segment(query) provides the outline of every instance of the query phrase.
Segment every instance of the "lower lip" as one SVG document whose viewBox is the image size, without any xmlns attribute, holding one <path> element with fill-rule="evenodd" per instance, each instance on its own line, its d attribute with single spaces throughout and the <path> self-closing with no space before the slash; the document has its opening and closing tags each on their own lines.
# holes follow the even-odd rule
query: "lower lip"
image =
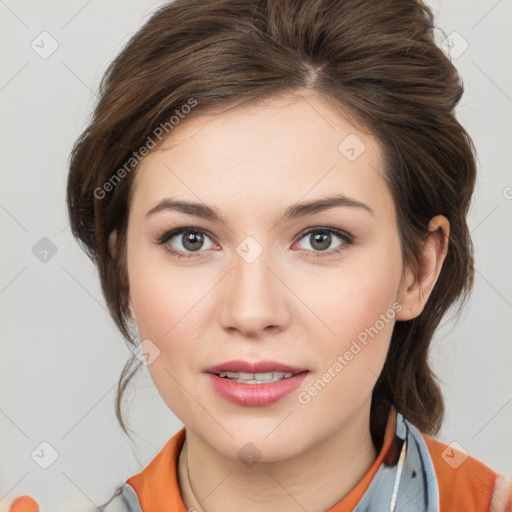
<svg viewBox="0 0 512 512">
<path fill-rule="evenodd" d="M 236 404 L 247 406 L 264 406 L 276 402 L 290 393 L 301 385 L 309 372 L 304 372 L 272 383 L 260 384 L 250 384 L 238 383 L 218 376 L 214 374 L 208 374 L 211 383 L 215 391 L 224 398 Z"/>
</svg>

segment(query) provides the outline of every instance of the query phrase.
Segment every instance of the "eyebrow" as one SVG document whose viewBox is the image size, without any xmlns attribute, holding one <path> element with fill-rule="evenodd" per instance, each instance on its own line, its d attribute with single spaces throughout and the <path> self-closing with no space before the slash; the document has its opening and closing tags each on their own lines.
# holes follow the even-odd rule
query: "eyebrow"
<svg viewBox="0 0 512 512">
<path fill-rule="evenodd" d="M 359 208 L 366 211 L 374 216 L 373 210 L 366 204 L 341 194 L 339 194 L 308 202 L 298 203 L 288 207 L 282 211 L 279 217 L 279 221 L 288 221 L 302 217 L 310 216 L 328 209 L 336 207 L 348 207 Z M 218 209 L 204 204 L 178 200 L 171 198 L 165 198 L 146 213 L 146 218 L 159 212 L 164 211 L 175 211 L 202 218 L 212 221 L 219 221 L 226 224 L 226 221 L 220 213 Z"/>
</svg>

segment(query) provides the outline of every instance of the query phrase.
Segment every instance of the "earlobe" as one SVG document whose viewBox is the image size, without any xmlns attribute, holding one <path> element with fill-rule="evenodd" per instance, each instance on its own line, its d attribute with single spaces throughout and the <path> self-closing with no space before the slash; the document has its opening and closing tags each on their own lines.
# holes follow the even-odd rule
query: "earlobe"
<svg viewBox="0 0 512 512">
<path fill-rule="evenodd" d="M 115 230 L 110 233 L 108 242 L 110 251 L 112 257 L 114 257 L 116 253 L 117 243 L 117 231 Z"/>
<path fill-rule="evenodd" d="M 403 305 L 402 309 L 396 316 L 396 320 L 409 320 L 419 316 L 423 310 L 426 303 L 436 283 L 442 268 L 447 253 L 450 228 L 449 222 L 443 215 L 439 215 L 431 219 L 429 226 L 429 235 L 422 247 L 418 260 L 419 265 L 417 270 L 414 274 L 410 269 L 406 269 L 404 278 L 399 293 L 399 302 Z"/>
<path fill-rule="evenodd" d="M 406 267 L 403 274 L 398 295 L 398 301 L 402 307 L 396 314 L 395 319 L 403 321 L 416 317 L 412 308 L 414 304 L 411 304 L 411 291 L 415 282 L 415 277 L 412 271 L 409 267 Z"/>
<path fill-rule="evenodd" d="M 132 295 L 128 294 L 128 305 L 130 312 L 130 314 L 133 320 L 135 321 L 135 314 L 132 303 L 131 296 Z"/>
<path fill-rule="evenodd" d="M 110 233 L 108 241 L 109 248 L 111 255 L 112 258 L 114 258 L 117 250 L 117 231 L 115 230 Z M 131 317 L 135 322 L 135 315 L 130 294 L 128 292 L 128 306 L 130 313 Z"/>
</svg>

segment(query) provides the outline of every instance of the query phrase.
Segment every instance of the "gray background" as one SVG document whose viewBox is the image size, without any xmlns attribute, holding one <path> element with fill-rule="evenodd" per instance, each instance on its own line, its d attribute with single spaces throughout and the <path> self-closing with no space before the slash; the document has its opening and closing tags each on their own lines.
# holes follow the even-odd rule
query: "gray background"
<svg viewBox="0 0 512 512">
<path fill-rule="evenodd" d="M 0 215 L 2 246 L 0 289 L 1 367 L 0 427 L 2 434 L 0 465 L 0 512 L 18 495 L 31 493 L 46 511 L 86 510 L 108 498 L 114 487 L 142 469 L 182 425 L 162 402 L 145 369 L 128 391 L 129 423 L 136 433 L 133 444 L 117 426 L 114 409 L 116 382 L 129 352 L 106 311 L 96 270 L 71 237 L 65 210 L 65 188 L 68 154 L 75 139 L 84 128 L 95 101 L 95 92 L 108 62 L 162 1 L 80 0 L 66 1 L 0 0 L 1 73 L 0 78 L 1 162 Z M 500 472 L 512 475 L 512 236 L 512 176 L 511 169 L 512 71 L 510 66 L 512 13 L 512 0 L 490 1 L 447 0 L 429 3 L 437 16 L 439 42 L 448 34 L 451 55 L 464 80 L 466 91 L 457 114 L 473 137 L 479 154 L 479 177 L 469 220 L 476 251 L 476 280 L 473 295 L 458 323 L 444 322 L 432 345 L 433 366 L 442 380 L 448 415 L 438 439 L 446 443 L 457 442 L 470 454 Z M 44 457 L 30 456 L 35 452 L 41 454 L 41 442 L 49 442 L 59 456 L 46 470 L 38 464 L 50 462 L 51 450 L 43 445 Z M 39 44 L 38 52 L 51 50 L 51 39 L 39 35 L 46 30 L 59 45 L 56 51 L 45 59 L 30 46 Z M 39 251 L 53 245 L 45 260 Z"/>
</svg>

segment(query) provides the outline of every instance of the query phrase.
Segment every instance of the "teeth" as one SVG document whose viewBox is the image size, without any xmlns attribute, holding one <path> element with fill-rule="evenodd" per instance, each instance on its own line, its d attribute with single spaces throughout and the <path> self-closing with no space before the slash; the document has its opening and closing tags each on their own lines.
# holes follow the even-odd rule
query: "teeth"
<svg viewBox="0 0 512 512">
<path fill-rule="evenodd" d="M 254 384 L 270 383 L 278 381 L 293 376 L 293 373 L 283 372 L 252 373 L 238 372 L 220 372 L 219 375 L 220 376 L 239 383 Z"/>
</svg>

